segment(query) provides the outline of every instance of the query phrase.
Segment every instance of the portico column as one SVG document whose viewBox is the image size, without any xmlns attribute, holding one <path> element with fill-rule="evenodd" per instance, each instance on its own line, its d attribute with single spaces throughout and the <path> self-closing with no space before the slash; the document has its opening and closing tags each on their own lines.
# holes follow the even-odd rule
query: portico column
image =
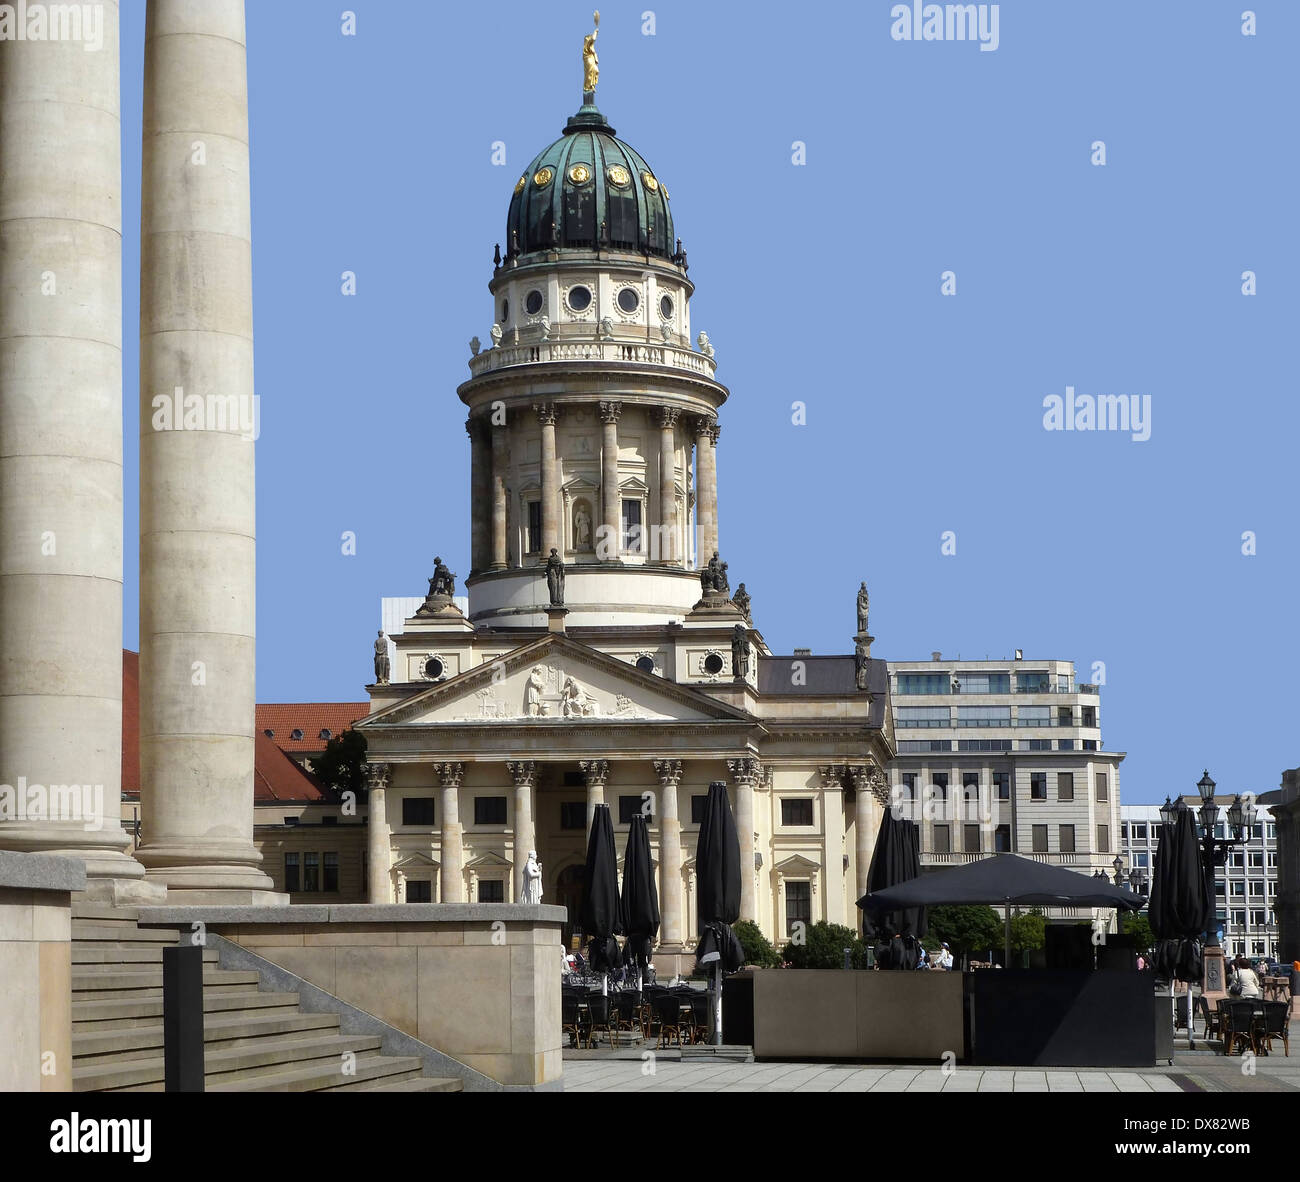
<svg viewBox="0 0 1300 1182">
<path fill-rule="evenodd" d="M 622 410 L 622 402 L 602 401 L 599 405 L 599 412 L 603 425 L 602 464 L 602 523 L 605 538 L 603 550 L 598 548 L 598 558 L 609 561 L 618 561 L 621 547 L 621 511 L 619 482 L 618 423 Z"/>
<path fill-rule="evenodd" d="M 0 821 L 0 849 L 81 858 L 88 877 L 87 896 L 103 901 L 161 903 L 166 892 L 144 881 L 144 867 L 125 853 L 130 842 L 121 825 L 123 537 L 121 131 L 118 3 L 109 0 L 101 5 L 69 6 L 75 12 L 97 8 L 102 45 L 85 38 L 22 41 L 28 15 L 22 6 L 6 5 L 11 24 L 0 44 L 0 433 L 0 616 L 0 781 L 18 794 Z M 82 785 L 63 801 L 47 792 L 50 785 Z M 55 20 L 53 6 L 30 6 Z"/>
<path fill-rule="evenodd" d="M 557 408 L 554 403 L 534 404 L 534 410 L 541 427 L 541 507 L 542 553 L 543 562 L 548 557 L 551 548 L 560 548 L 558 524 L 558 470 L 556 454 L 556 430 Z"/>
<path fill-rule="evenodd" d="M 513 902 L 518 900 L 522 882 L 520 876 L 529 851 L 535 849 L 535 836 L 533 816 L 533 799 L 536 774 L 535 761 L 509 761 L 506 766 L 515 783 L 514 840 L 514 863 Z"/>
<path fill-rule="evenodd" d="M 243 0 L 150 0 L 146 19 L 143 119 L 140 345 L 140 762 L 144 842 L 136 853 L 152 880 L 166 885 L 173 902 L 267 902 L 272 886 L 253 841 L 255 672 L 255 533 L 254 468 L 257 419 L 254 384 L 249 138 Z M 183 404 L 183 429 L 166 428 L 157 408 Z M 191 423 L 191 405 L 204 407 L 202 423 Z"/>
<path fill-rule="evenodd" d="M 368 788 L 368 901 L 373 904 L 387 904 L 392 902 L 392 884 L 390 862 L 390 832 L 386 815 L 386 791 L 390 776 L 390 766 L 384 763 L 366 764 Z"/>
<path fill-rule="evenodd" d="M 607 779 L 609 766 L 607 760 L 595 760 L 591 761 L 580 761 L 579 766 L 586 785 L 586 831 L 589 839 L 596 808 L 605 802 L 604 790 Z"/>
<path fill-rule="evenodd" d="M 464 763 L 458 761 L 435 764 L 441 786 L 441 806 L 440 901 L 446 903 L 464 902 L 463 853 L 462 827 L 459 821 L 458 799 L 464 771 Z"/>
<path fill-rule="evenodd" d="M 491 447 L 488 428 L 482 420 L 471 417 L 466 420 L 466 429 L 471 441 L 471 563 L 473 573 L 486 569 L 491 561 Z"/>
<path fill-rule="evenodd" d="M 675 565 L 679 562 L 681 549 L 678 536 L 675 485 L 676 456 L 675 427 L 681 411 L 677 408 L 659 407 L 655 415 L 660 431 L 659 467 L 660 477 L 660 512 L 658 536 L 659 540 L 659 562 L 663 565 Z"/>
<path fill-rule="evenodd" d="M 736 823 L 740 856 L 741 882 L 741 901 L 740 918 L 757 921 L 755 869 L 754 861 L 755 845 L 754 822 L 754 790 L 762 771 L 760 761 L 752 758 L 727 761 L 736 789 Z"/>
<path fill-rule="evenodd" d="M 715 420 L 707 416 L 697 416 L 694 421 L 696 452 L 695 476 L 696 482 L 697 546 L 696 554 L 697 565 L 703 567 L 708 561 L 717 545 L 716 532 L 716 467 L 713 431 Z"/>
<path fill-rule="evenodd" d="M 503 424 L 490 423 L 489 429 L 491 433 L 491 495 L 492 499 L 491 538 L 491 569 L 505 569 L 507 565 L 507 492 L 508 444 L 507 427 Z"/>
<path fill-rule="evenodd" d="M 682 863 L 678 801 L 678 786 L 682 771 L 682 761 L 674 759 L 660 759 L 653 762 L 661 787 L 660 817 L 661 917 L 661 943 L 679 946 L 684 941 Z"/>
<path fill-rule="evenodd" d="M 842 767 L 834 765 L 819 768 L 822 792 L 824 850 L 823 861 L 827 876 L 827 922 L 843 924 L 846 919 L 846 905 L 845 830 L 846 826 Z M 854 914 L 858 912 L 857 907 L 851 907 Z"/>
</svg>

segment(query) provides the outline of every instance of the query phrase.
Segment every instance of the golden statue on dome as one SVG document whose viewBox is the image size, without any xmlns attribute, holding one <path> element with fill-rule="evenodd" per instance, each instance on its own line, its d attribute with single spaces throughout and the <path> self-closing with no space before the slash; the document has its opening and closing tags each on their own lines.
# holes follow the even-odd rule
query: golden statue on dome
<svg viewBox="0 0 1300 1182">
<path fill-rule="evenodd" d="M 584 94 L 594 94 L 599 78 L 599 65 L 595 45 L 598 34 L 599 18 L 599 11 L 592 14 L 596 28 L 591 34 L 584 36 L 583 56 L 584 70 Z"/>
</svg>

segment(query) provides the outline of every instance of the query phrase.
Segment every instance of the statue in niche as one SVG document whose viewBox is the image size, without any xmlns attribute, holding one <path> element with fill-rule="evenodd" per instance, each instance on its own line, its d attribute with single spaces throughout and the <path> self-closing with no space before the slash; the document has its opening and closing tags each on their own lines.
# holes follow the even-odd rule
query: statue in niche
<svg viewBox="0 0 1300 1182">
<path fill-rule="evenodd" d="M 569 676 L 565 680 L 564 686 L 561 693 L 562 711 L 564 717 L 589 717 L 599 715 L 598 704 L 578 684 L 573 677 Z"/>
<path fill-rule="evenodd" d="M 388 685 L 390 678 L 390 660 L 388 652 L 388 642 L 384 632 L 380 630 L 374 645 L 374 659 L 375 681 L 377 685 Z"/>
<path fill-rule="evenodd" d="M 592 540 L 591 517 L 586 500 L 579 500 L 575 506 L 573 527 L 575 549 L 581 551 L 590 551 L 592 547 Z"/>
<path fill-rule="evenodd" d="M 544 676 L 541 667 L 537 666 L 533 668 L 527 681 L 525 689 L 525 715 L 531 717 L 539 716 L 545 714 L 545 708 L 541 698 L 545 688 Z"/>
<path fill-rule="evenodd" d="M 546 563 L 546 574 L 551 607 L 564 606 L 565 566 L 556 549 L 552 547 Z"/>
<path fill-rule="evenodd" d="M 733 627 L 732 646 L 732 658 L 733 676 L 738 679 L 747 679 L 749 674 L 750 656 L 747 630 L 744 625 L 738 624 Z"/>
<path fill-rule="evenodd" d="M 751 605 L 751 598 L 742 582 L 732 597 L 733 602 L 748 623 L 752 626 Z"/>
<path fill-rule="evenodd" d="M 542 900 L 542 867 L 535 850 L 530 850 L 523 868 L 520 895 L 519 900 L 521 904 L 540 905 Z"/>
<path fill-rule="evenodd" d="M 868 630 L 869 597 L 865 582 L 863 581 L 857 594 L 857 630 L 859 634 L 866 634 Z"/>
</svg>

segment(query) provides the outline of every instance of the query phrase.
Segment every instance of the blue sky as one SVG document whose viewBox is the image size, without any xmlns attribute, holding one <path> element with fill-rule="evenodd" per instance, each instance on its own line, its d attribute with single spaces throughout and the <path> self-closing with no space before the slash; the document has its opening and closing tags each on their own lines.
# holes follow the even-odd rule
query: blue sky
<svg viewBox="0 0 1300 1182">
<path fill-rule="evenodd" d="M 1103 738 L 1130 755 L 1120 770 L 1124 801 L 1139 804 L 1192 788 L 1207 765 L 1224 791 L 1268 791 L 1300 757 L 1296 744 L 1297 435 L 1295 145 L 1300 4 L 1258 0 L 1258 35 L 1241 36 L 1243 0 L 1003 1 L 996 52 L 971 42 L 893 41 L 890 2 L 697 4 L 602 4 L 598 105 L 671 189 L 677 230 L 690 252 L 694 327 L 709 332 L 730 398 L 718 454 L 721 549 L 773 651 L 850 652 L 857 582 L 869 581 L 876 657 L 1031 656 L 1104 664 Z M 581 103 L 581 38 L 590 27 L 590 3 L 254 2 L 248 14 L 258 395 L 258 700 L 361 700 L 382 595 L 422 595 L 437 552 L 463 577 L 469 569 L 468 443 L 455 387 L 467 377 L 468 341 L 493 321 L 487 285 L 515 179 Z M 137 648 L 138 251 L 143 0 L 123 3 L 127 483 L 125 643 Z M 1043 399 L 1070 386 L 1079 394 L 1150 396 L 1151 435 L 1045 431 Z M 356 272 L 358 295 L 340 295 L 342 271 Z M 356 12 L 356 37 L 340 35 L 343 9 Z M 1258 295 L 1242 296 L 1242 271 L 1257 272 Z M 792 424 L 792 402 L 805 402 L 807 425 Z M 1106 142 L 1106 166 L 1092 164 L 1094 140 Z M 346 530 L 357 534 L 355 557 L 340 552 Z M 493 142 L 506 143 L 506 165 L 492 165 Z M 806 165 L 792 164 L 793 142 L 806 143 Z M 956 534 L 956 554 L 941 554 L 943 532 Z M 939 292 L 950 269 L 958 294 Z"/>
</svg>

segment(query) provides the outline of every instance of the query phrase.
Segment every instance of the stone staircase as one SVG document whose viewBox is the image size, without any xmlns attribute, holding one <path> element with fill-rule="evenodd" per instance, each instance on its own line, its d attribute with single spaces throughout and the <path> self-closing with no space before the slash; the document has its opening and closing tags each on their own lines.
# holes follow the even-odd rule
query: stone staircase
<svg viewBox="0 0 1300 1182">
<path fill-rule="evenodd" d="M 382 1055 L 380 1035 L 343 1035 L 337 1014 L 300 1012 L 298 994 L 260 992 L 258 972 L 220 970 L 215 949 L 203 950 L 205 1081 L 207 1091 L 462 1091 L 460 1079 L 425 1077 L 421 1057 Z M 178 942 L 175 930 L 139 928 L 135 909 L 80 902 L 72 909 L 72 1038 L 74 1091 L 162 1091 L 164 1086 L 162 968 L 162 947 Z M 344 1074 L 345 1055 L 350 1053 L 352 1072 Z"/>
</svg>

